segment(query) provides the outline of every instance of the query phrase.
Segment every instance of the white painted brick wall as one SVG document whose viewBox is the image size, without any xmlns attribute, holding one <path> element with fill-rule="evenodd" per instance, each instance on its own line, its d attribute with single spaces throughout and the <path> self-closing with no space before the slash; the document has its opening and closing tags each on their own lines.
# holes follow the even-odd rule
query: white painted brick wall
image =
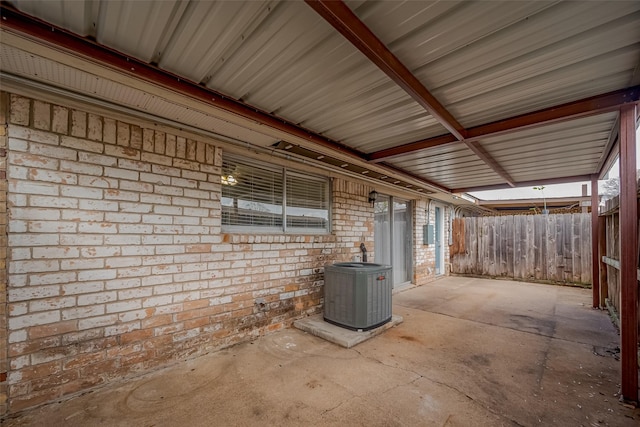
<svg viewBox="0 0 640 427">
<path fill-rule="evenodd" d="M 369 185 L 333 179 L 333 234 L 324 236 L 268 234 L 264 235 L 222 234 L 220 223 L 220 147 L 173 132 L 127 123 L 57 105 L 12 95 L 8 135 L 9 265 L 9 335 L 12 370 L 10 374 L 11 402 L 20 407 L 29 407 L 34 373 L 50 372 L 51 399 L 59 398 L 58 374 L 74 370 L 79 377 L 76 389 L 83 387 L 82 380 L 123 375 L 171 362 L 186 353 L 194 356 L 286 326 L 297 316 L 318 312 L 322 299 L 323 265 L 336 261 L 347 261 L 360 254 L 359 245 L 363 241 L 373 253 L 373 211 L 367 200 Z M 83 358 L 82 363 L 64 347 L 75 342 Z M 265 298 L 269 312 L 257 307 L 254 298 Z"/>
</svg>

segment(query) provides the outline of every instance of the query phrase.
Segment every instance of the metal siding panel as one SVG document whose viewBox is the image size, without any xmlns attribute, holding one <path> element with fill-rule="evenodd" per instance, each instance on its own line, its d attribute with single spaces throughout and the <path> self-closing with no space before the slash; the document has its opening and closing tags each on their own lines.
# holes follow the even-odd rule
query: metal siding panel
<svg viewBox="0 0 640 427">
<path fill-rule="evenodd" d="M 564 140 L 570 138 L 578 140 L 593 140 L 595 135 L 600 136 L 607 136 L 614 124 L 617 113 L 612 113 L 603 115 L 573 120 L 568 122 L 529 129 L 509 134 L 480 139 L 480 141 L 484 147 L 492 152 L 507 150 L 521 146 L 535 146 L 535 145 Z"/>
<path fill-rule="evenodd" d="M 590 33 L 577 35 L 540 50 L 527 53 L 512 60 L 495 65 L 491 68 L 438 88 L 436 92 L 442 94 L 448 102 L 454 103 L 467 98 L 491 91 L 498 87 L 508 86 L 553 72 L 554 75 L 568 73 L 578 70 L 593 73 L 608 69 L 601 65 L 610 61 L 609 69 L 618 70 L 625 70 L 633 59 L 638 50 L 638 26 L 640 26 L 640 14 L 634 14 L 609 25 L 597 28 Z"/>
<path fill-rule="evenodd" d="M 286 7 L 278 7 L 263 26 L 236 52 L 227 61 L 208 85 L 230 93 L 246 102 L 299 123 L 305 127 L 364 151 L 370 151 L 440 134 L 445 131 L 432 117 L 374 66 L 358 51 L 337 34 L 306 5 L 286 3 Z"/>
<path fill-rule="evenodd" d="M 469 42 L 448 51 L 447 55 L 438 60 L 424 61 L 429 64 L 418 71 L 418 75 L 424 74 L 429 76 L 437 88 L 451 83 L 462 81 L 479 72 L 499 71 L 504 64 L 516 63 L 525 59 L 529 59 L 532 54 L 549 54 L 568 39 L 580 39 L 588 36 L 590 30 L 612 22 L 619 18 L 632 14 L 640 9 L 637 2 L 617 2 L 594 1 L 590 2 L 559 2 L 551 7 L 542 6 L 540 12 L 525 16 L 521 20 L 513 22 L 503 21 L 503 28 L 476 40 L 468 38 Z M 467 26 L 452 25 L 451 31 L 466 33 L 476 31 L 477 21 Z M 610 47 L 615 50 L 617 46 L 611 42 Z M 491 2 L 497 6 L 500 2 Z M 501 17 L 501 13 L 495 15 Z M 623 35 L 617 37 L 629 37 Z"/>
<path fill-rule="evenodd" d="M 486 138 L 480 142 L 483 147 L 516 181 L 555 177 L 563 173 L 567 176 L 589 173 L 595 173 L 608 140 L 611 129 L 615 122 L 618 113 L 610 113 L 526 130 L 512 134 Z M 532 178 L 530 171 L 537 171 L 539 175 Z"/>
<path fill-rule="evenodd" d="M 95 35 L 95 28 L 100 2 L 88 0 L 13 0 L 11 2 L 15 7 L 24 12 L 83 36 L 88 36 Z"/>
<path fill-rule="evenodd" d="M 604 57 L 599 57 L 597 63 L 586 63 L 538 76 L 511 86 L 505 86 L 484 94 L 449 105 L 450 111 L 463 118 L 464 124 L 469 127 L 495 121 L 506 117 L 510 117 L 611 91 L 628 86 L 640 53 L 640 44 L 633 47 L 634 53 L 624 52 L 618 56 Z M 575 75 L 583 75 L 586 80 L 575 83 Z"/>
<path fill-rule="evenodd" d="M 448 168 L 454 165 L 471 163 L 478 164 L 485 164 L 482 160 L 478 159 L 474 154 L 465 152 L 465 153 L 442 155 L 435 157 L 423 157 L 417 158 L 413 161 L 393 162 L 395 166 L 413 170 L 422 170 L 428 168 L 436 168 L 443 167 Z"/>
<path fill-rule="evenodd" d="M 301 2 L 285 2 L 277 5 L 254 32 L 245 37 L 243 43 L 225 57 L 211 69 L 211 80 L 207 83 L 208 87 L 221 91 L 249 103 L 255 102 L 259 99 L 270 97 L 274 90 L 280 92 L 280 98 L 290 90 L 294 90 L 308 79 L 320 79 L 326 69 L 322 67 L 300 67 L 301 59 L 305 58 L 312 63 L 318 62 L 313 57 L 320 56 L 325 61 L 331 61 L 335 59 L 327 56 L 332 54 L 336 47 L 336 43 L 326 43 L 327 38 L 331 38 L 332 32 L 310 8 Z M 342 47 L 339 58 L 346 59 L 344 53 L 355 54 L 354 50 L 344 50 L 338 38 L 338 48 Z M 264 107 L 269 111 L 275 109 Z"/>
<path fill-rule="evenodd" d="M 97 41 L 103 44 L 147 62 L 154 60 L 162 49 L 162 42 L 167 34 L 171 34 L 185 7 L 186 2 L 165 0 L 160 2 L 142 1 L 101 1 L 97 32 Z"/>
<path fill-rule="evenodd" d="M 272 6 L 272 2 L 192 2 L 188 4 L 180 21 L 171 37 L 159 62 L 160 67 L 186 77 L 196 82 L 200 82 L 205 79 L 216 63 L 223 60 L 229 46 L 237 47 L 235 42 L 249 36 L 244 31 L 250 31 L 260 24 L 266 13 Z"/>
<path fill-rule="evenodd" d="M 489 186 L 496 185 L 505 184 L 503 179 L 497 175 L 490 176 L 482 175 L 475 178 L 471 180 L 467 179 L 457 179 L 443 180 L 441 184 L 449 188 L 465 188 L 465 185 L 469 184 L 469 182 L 472 182 L 474 186 Z"/>
</svg>

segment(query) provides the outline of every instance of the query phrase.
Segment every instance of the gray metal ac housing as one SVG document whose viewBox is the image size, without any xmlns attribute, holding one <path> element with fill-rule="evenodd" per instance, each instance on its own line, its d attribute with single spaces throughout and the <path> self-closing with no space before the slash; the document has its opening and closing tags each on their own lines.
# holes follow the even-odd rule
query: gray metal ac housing
<svg viewBox="0 0 640 427">
<path fill-rule="evenodd" d="M 384 324 L 392 319 L 392 281 L 391 266 L 373 263 L 347 262 L 325 266 L 324 285 L 324 319 L 328 322 L 354 330 L 369 330 Z"/>
</svg>

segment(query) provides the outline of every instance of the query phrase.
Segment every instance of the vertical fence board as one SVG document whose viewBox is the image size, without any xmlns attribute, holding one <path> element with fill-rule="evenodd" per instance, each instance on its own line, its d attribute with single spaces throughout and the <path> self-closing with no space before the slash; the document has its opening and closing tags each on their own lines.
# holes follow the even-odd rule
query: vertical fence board
<svg viewBox="0 0 640 427">
<path fill-rule="evenodd" d="M 525 279 L 535 279 L 535 255 L 536 251 L 535 242 L 535 216 L 527 216 L 526 220 L 527 228 L 526 230 L 527 234 L 526 240 L 527 258 L 527 268 L 525 271 Z"/>
<path fill-rule="evenodd" d="M 558 256 L 555 252 L 557 237 L 558 220 L 561 220 L 558 215 L 547 215 L 546 220 L 546 229 L 548 238 L 545 242 L 548 256 L 545 259 L 547 267 L 547 280 L 558 280 Z"/>
<path fill-rule="evenodd" d="M 503 217 L 505 222 L 505 227 L 503 230 L 503 238 L 505 242 L 506 259 L 505 260 L 505 276 L 510 277 L 514 277 L 514 241 L 513 237 L 515 232 L 514 225 L 513 216 Z"/>
<path fill-rule="evenodd" d="M 526 215 L 464 218 L 464 232 L 454 234 L 454 239 L 465 239 L 465 242 L 454 242 L 452 246 L 466 249 L 451 256 L 452 273 L 482 275 L 493 277 L 504 277 L 573 283 L 591 283 L 591 271 L 590 214 Z"/>
<path fill-rule="evenodd" d="M 522 221 L 517 221 L 513 220 L 513 227 L 514 231 L 513 242 L 514 251 L 513 260 L 514 265 L 513 270 L 513 274 L 514 278 L 524 278 L 526 267 L 527 257 L 526 240 L 526 223 Z"/>
</svg>

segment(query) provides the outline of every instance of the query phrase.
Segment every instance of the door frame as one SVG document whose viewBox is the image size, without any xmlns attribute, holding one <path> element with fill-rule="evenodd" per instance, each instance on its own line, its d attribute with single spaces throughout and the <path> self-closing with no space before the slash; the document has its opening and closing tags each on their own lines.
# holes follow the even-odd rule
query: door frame
<svg viewBox="0 0 640 427">
<path fill-rule="evenodd" d="M 435 272 L 436 276 L 441 276 L 446 274 L 445 269 L 445 245 L 446 239 L 445 232 L 446 208 L 444 204 L 434 203 L 434 256 Z"/>
</svg>

